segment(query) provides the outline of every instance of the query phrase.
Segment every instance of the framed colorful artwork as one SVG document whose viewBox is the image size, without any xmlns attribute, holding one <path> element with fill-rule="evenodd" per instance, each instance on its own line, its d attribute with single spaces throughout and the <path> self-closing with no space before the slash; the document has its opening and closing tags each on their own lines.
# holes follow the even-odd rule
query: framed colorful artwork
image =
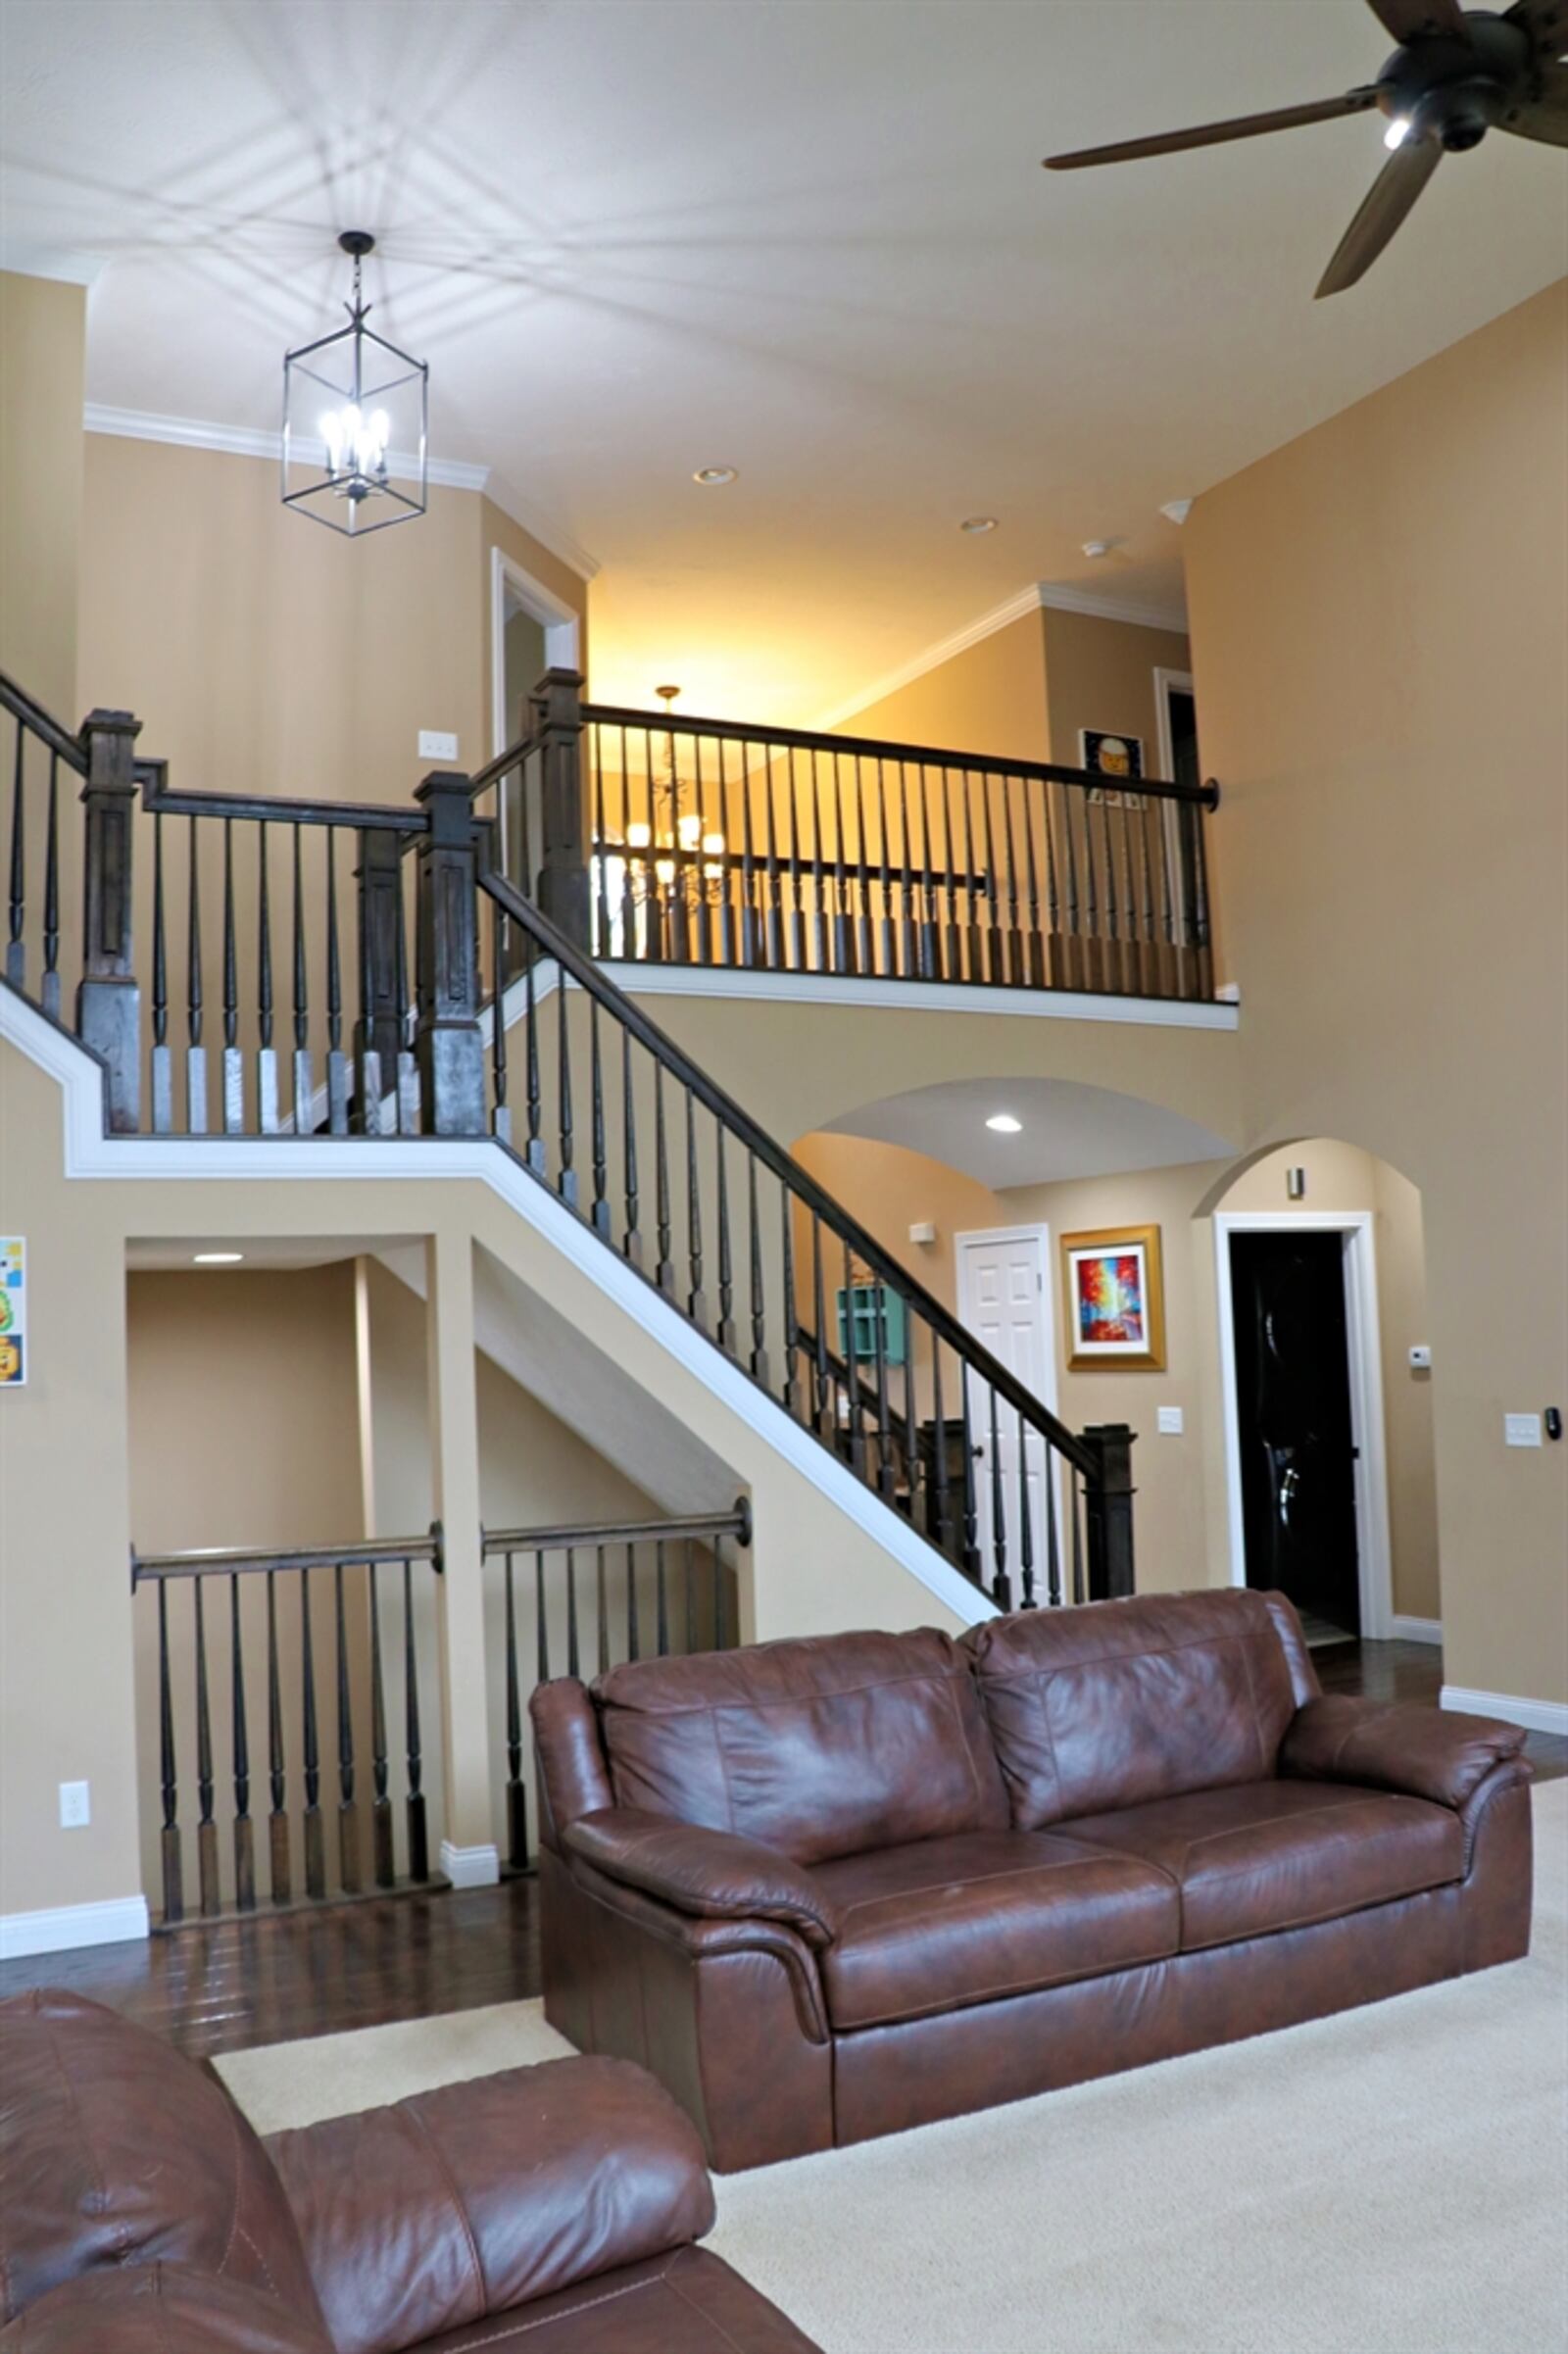
<svg viewBox="0 0 1568 2354">
<path fill-rule="evenodd" d="M 1115 782 L 1089 788 L 1089 803 L 1139 810 L 1146 807 L 1146 797 L 1128 788 L 1127 780 L 1137 780 L 1145 774 L 1142 738 L 1087 728 L 1080 730 L 1081 766 Z"/>
<path fill-rule="evenodd" d="M 1065 1234 L 1060 1239 L 1067 1336 L 1066 1368 L 1073 1372 L 1101 1369 L 1163 1370 L 1166 1363 L 1159 1226 L 1149 1225 Z"/>
</svg>

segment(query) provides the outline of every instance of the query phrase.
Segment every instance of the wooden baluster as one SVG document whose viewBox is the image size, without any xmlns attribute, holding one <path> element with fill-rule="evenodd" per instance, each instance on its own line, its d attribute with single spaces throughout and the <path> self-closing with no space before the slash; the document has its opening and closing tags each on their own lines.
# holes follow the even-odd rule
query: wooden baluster
<svg viewBox="0 0 1568 2354">
<path fill-rule="evenodd" d="M 153 919 L 151 1097 L 153 1133 L 164 1135 L 173 1132 L 172 1053 L 168 1043 L 169 1005 L 164 876 L 164 822 L 161 812 L 154 817 L 154 879 Z"/>
<path fill-rule="evenodd" d="M 696 1139 L 696 1112 L 692 1091 L 688 1085 L 684 1088 L 687 1192 L 688 1266 L 690 1281 L 686 1314 L 706 1332 L 708 1311 L 704 1284 L 704 1266 L 699 1171 Z"/>
<path fill-rule="evenodd" d="M 852 974 L 857 971 L 847 837 L 844 815 L 840 753 L 831 754 L 833 781 L 833 806 L 835 836 L 835 904 L 833 929 L 834 961 L 832 969 L 839 974 Z"/>
<path fill-rule="evenodd" d="M 907 1515 L 912 1525 L 918 1525 L 919 1455 L 915 1391 L 914 1333 L 912 1308 L 906 1301 L 905 1313 L 904 1400 L 903 1415 Z"/>
<path fill-rule="evenodd" d="M 1061 1570 L 1057 1522 L 1057 1486 L 1060 1473 L 1054 1450 L 1047 1446 L 1044 1472 L 1047 1553 L 1047 1600 L 1050 1607 L 1059 1607 L 1062 1600 Z"/>
<path fill-rule="evenodd" d="M 1157 828 L 1161 956 L 1164 995 L 1179 997 L 1183 994 L 1181 947 L 1177 938 L 1176 904 L 1176 875 L 1172 860 L 1173 841 L 1179 851 L 1181 808 L 1173 805 L 1162 809 Z"/>
<path fill-rule="evenodd" d="M 681 841 L 681 793 L 678 747 L 672 730 L 666 732 L 664 757 L 670 805 L 667 858 L 670 872 L 667 893 L 670 925 L 669 952 L 671 960 L 683 963 L 693 961 L 695 930 L 690 896 L 693 868 L 690 854 Z M 700 810 L 702 793 L 700 745 L 694 749 L 695 790 Z M 722 797 L 722 745 L 719 750 Z"/>
<path fill-rule="evenodd" d="M 899 764 L 899 809 L 902 849 L 902 908 L 898 926 L 899 952 L 892 968 L 906 977 L 916 977 L 920 970 L 919 957 L 920 931 L 916 874 L 914 862 L 907 783 L 906 764 L 901 758 Z"/>
<path fill-rule="evenodd" d="M 1151 813 L 1156 825 L 1160 822 L 1160 804 L 1147 803 L 1137 829 L 1141 891 L 1141 916 L 1139 957 L 1142 990 L 1148 994 L 1163 994 L 1161 968 L 1149 834 Z"/>
<path fill-rule="evenodd" d="M 593 902 L 595 926 L 594 953 L 602 959 L 611 955 L 612 930 L 608 876 L 608 848 L 603 764 L 602 731 L 596 722 L 592 728 L 591 754 L 594 781 L 594 809 L 591 871 L 595 885 Z"/>
<path fill-rule="evenodd" d="M 1018 1416 L 1017 1441 L 1018 1448 L 1020 1594 L 1022 1608 L 1035 1607 L 1035 1585 L 1032 1518 L 1029 1505 L 1027 1433 L 1025 1419 L 1020 1409 Z M 1048 1448 L 1045 1465 L 1046 1477 L 1049 1482 L 1050 1468 Z"/>
<path fill-rule="evenodd" d="M 412 987 L 407 943 L 407 908 L 401 860 L 392 877 L 394 1033 L 394 1124 L 399 1136 L 421 1133 L 423 1095 L 430 1095 L 432 1133 L 483 1133 L 483 1054 L 477 1019 L 478 949 L 470 804 L 461 796 L 462 817 L 469 831 L 466 873 L 445 841 L 433 848 L 436 831 L 446 837 L 454 796 L 447 795 L 437 774 L 416 790 L 428 809 L 433 832 L 420 844 L 421 859 L 416 889 L 423 893 L 425 928 L 443 937 L 426 939 L 426 1031 L 417 1056 L 414 1043 L 421 1014 Z M 467 1025 L 447 1030 L 445 1054 L 437 1054 L 428 1031 L 454 1013 L 455 1004 L 465 1007 Z M 457 1040 L 462 1039 L 462 1074 L 452 1066 Z M 429 874 L 430 860 L 442 860 L 447 852 L 440 874 Z M 456 895 L 450 882 L 454 870 L 463 879 Z M 461 912 L 453 911 L 453 896 L 461 897 Z M 420 911 L 416 906 L 416 959 Z"/>
<path fill-rule="evenodd" d="M 765 1390 L 768 1386 L 768 1371 L 765 1339 L 764 1280 L 759 1207 L 759 1194 L 756 1154 L 747 1152 L 751 1346 L 749 1367 L 754 1379 Z"/>
<path fill-rule="evenodd" d="M 293 908 L 293 991 L 292 1116 L 295 1136 L 313 1134 L 317 1125 L 312 1059 L 309 1044 L 309 978 L 304 907 L 302 827 L 297 819 L 291 827 Z"/>
<path fill-rule="evenodd" d="M 656 1633 L 657 1656 L 663 1657 L 668 1654 L 669 1641 L 668 1603 L 664 1540 L 660 1539 L 656 1545 Z"/>
<path fill-rule="evenodd" d="M 864 800 L 864 760 L 858 753 L 854 756 L 856 825 L 854 887 L 857 909 L 856 935 L 857 943 L 857 969 L 863 973 L 875 972 L 870 892 L 870 854 Z"/>
<path fill-rule="evenodd" d="M 522 1722 L 514 1595 L 514 1556 L 510 1548 L 505 1555 L 505 1617 L 507 1787 L 508 1863 L 514 1872 L 525 1870 L 527 1859 L 526 1790 L 521 1776 L 522 1750 Z M 603 835 L 601 803 L 601 840 Z"/>
<path fill-rule="evenodd" d="M 833 969 L 829 941 L 829 867 L 823 852 L 822 792 L 818 752 L 813 746 L 811 755 L 814 969 L 821 973 Z"/>
<path fill-rule="evenodd" d="M 371 1812 L 373 1874 L 377 1887 L 386 1889 L 395 1887 L 396 1873 L 393 1820 L 389 1782 L 389 1767 L 377 1564 L 368 1567 L 368 1593 L 371 1687 L 372 1801 Z"/>
<path fill-rule="evenodd" d="M 512 1130 L 508 1091 L 509 1081 L 507 1024 L 505 998 L 509 954 L 509 915 L 498 900 L 491 900 L 493 972 L 494 976 L 492 1007 L 492 1099 L 491 1125 L 493 1136 L 510 1145 Z"/>
<path fill-rule="evenodd" d="M 665 960 L 662 886 L 658 868 L 662 858 L 651 730 L 642 730 L 642 744 L 647 815 L 646 820 L 648 840 L 645 855 L 645 881 L 647 955 L 651 960 Z"/>
<path fill-rule="evenodd" d="M 956 833 L 953 820 L 951 772 L 944 766 L 940 772 L 940 795 L 943 819 L 943 851 L 946 872 L 947 916 L 945 930 L 945 951 L 937 977 L 956 981 L 966 977 L 962 933 L 959 916 L 961 883 L 956 862 Z"/>
<path fill-rule="evenodd" d="M 994 1571 L 991 1591 L 993 1598 L 1004 1611 L 1011 1609 L 1011 1589 L 1004 1509 L 1004 1489 L 1000 1443 L 999 1402 L 994 1385 L 989 1387 L 990 1446 L 992 1496 L 992 1545 Z"/>
<path fill-rule="evenodd" d="M 163 1895 L 163 1917 L 166 1925 L 180 1922 L 184 1916 L 181 1841 L 177 1813 L 177 1767 L 169 1646 L 167 1602 L 168 1581 L 157 1579 L 158 1608 L 160 1719 L 160 1772 L 163 1817 L 160 1840 Z"/>
<path fill-rule="evenodd" d="M 1037 985 L 1043 987 L 1059 985 L 1062 978 L 1059 939 L 1059 906 L 1050 783 L 1041 787 L 1040 818 L 1046 880 L 1046 938 L 1038 943 Z"/>
<path fill-rule="evenodd" d="M 334 1603 L 336 1670 L 336 1717 L 339 1785 L 338 1840 L 341 1888 L 348 1893 L 359 1893 L 362 1885 L 359 1817 L 355 1797 L 356 1775 L 343 1566 L 334 1565 Z"/>
<path fill-rule="evenodd" d="M 891 837 L 888 822 L 884 760 L 879 756 L 876 761 L 877 805 L 881 857 L 880 884 L 882 901 L 880 927 L 880 971 L 888 977 L 898 972 L 897 935 L 894 908 L 894 887 Z"/>
<path fill-rule="evenodd" d="M 1102 954 L 1102 987 L 1112 992 L 1119 991 L 1122 985 L 1121 930 L 1110 809 L 1106 794 L 1102 790 L 1101 801 L 1104 933 Z"/>
<path fill-rule="evenodd" d="M 1085 1598 L 1085 1588 L 1082 1532 L 1082 1503 L 1081 1479 L 1075 1468 L 1070 1475 L 1069 1487 L 1071 1511 L 1072 1595 L 1074 1604 L 1081 1604 Z"/>
<path fill-rule="evenodd" d="M 765 795 L 766 838 L 766 902 L 762 948 L 763 960 L 771 969 L 782 969 L 787 962 L 783 926 L 782 882 L 776 824 L 774 765 L 769 748 L 762 745 L 762 775 Z"/>
<path fill-rule="evenodd" d="M 575 1212 L 579 1206 L 578 1180 L 573 1163 L 573 1139 L 574 1133 L 570 1037 L 567 1010 L 568 990 L 564 968 L 558 968 L 557 983 L 558 1016 L 558 1090 L 560 1159 L 557 1183 L 561 1199 Z"/>
<path fill-rule="evenodd" d="M 689 1655 L 697 1650 L 695 1566 L 694 1542 L 688 1537 L 685 1542 L 684 1562 L 684 1586 L 685 1652 Z"/>
<path fill-rule="evenodd" d="M 865 1443 L 858 1362 L 856 1296 L 852 1255 L 847 1239 L 842 1246 L 844 1287 L 843 1349 L 845 1367 L 845 1393 L 849 1415 L 850 1458 L 857 1477 L 863 1481 L 866 1476 Z"/>
<path fill-rule="evenodd" d="M 593 1229 L 608 1245 L 612 1240 L 612 1217 L 608 1192 L 608 1158 L 600 1028 L 600 1006 L 596 997 L 589 998 L 591 1085 L 591 1138 L 593 1193 L 591 1222 Z"/>
<path fill-rule="evenodd" d="M 782 1399 L 786 1411 L 793 1415 L 799 1414 L 800 1401 L 797 1375 L 799 1336 L 799 1319 L 794 1253 L 794 1197 L 786 1184 L 780 1191 L 781 1223 L 782 1307 L 784 1330 L 784 1354 Z"/>
<path fill-rule="evenodd" d="M 790 863 L 793 879 L 793 908 L 790 927 L 790 960 L 795 970 L 807 970 L 808 962 L 808 947 L 805 907 L 805 877 L 802 860 L 799 815 L 799 786 L 796 762 L 796 747 L 790 746 L 787 755 L 790 850 Z"/>
<path fill-rule="evenodd" d="M 976 779 L 982 796 L 984 852 L 986 872 L 983 896 L 987 918 L 987 945 L 986 975 L 991 985 L 1004 985 L 1008 978 L 1006 941 L 1004 936 L 1003 878 L 997 851 L 993 809 L 995 780 L 987 771 L 980 771 Z M 1014 906 L 1014 931 L 1016 927 L 1016 910 Z"/>
<path fill-rule="evenodd" d="M 1206 847 L 1200 808 L 1192 804 L 1183 804 L 1192 842 L 1191 858 L 1193 923 L 1196 953 L 1196 978 L 1195 997 L 1205 1002 L 1213 997 L 1213 964 L 1206 877 Z"/>
<path fill-rule="evenodd" d="M 1045 947 L 1041 927 L 1041 902 L 1034 824 L 1033 796 L 1029 784 L 1020 778 L 1017 788 L 1017 805 L 1024 834 L 1027 922 L 1027 931 L 1022 977 L 1024 985 L 1037 989 L 1047 986 L 1047 968 Z"/>
<path fill-rule="evenodd" d="M 342 1045 L 342 1022 L 343 1003 L 335 848 L 336 828 L 326 829 L 326 922 L 327 965 L 326 969 L 328 1130 L 334 1137 L 349 1133 L 349 1068 Z"/>
<path fill-rule="evenodd" d="M 610 1616 L 608 1600 L 606 1548 L 601 1543 L 596 1548 L 596 1619 L 599 1673 L 606 1674 L 611 1664 Z"/>
<path fill-rule="evenodd" d="M 275 1134 L 280 1126 L 276 1061 L 273 1040 L 274 1009 L 269 864 L 268 826 L 265 820 L 258 825 L 259 873 L 258 935 L 259 1045 L 257 1067 L 258 1126 L 264 1134 Z"/>
<path fill-rule="evenodd" d="M 321 1898 L 326 1893 L 324 1832 L 319 1806 L 319 1759 L 310 1569 L 300 1570 L 301 1658 L 303 1707 L 303 1760 L 305 1792 L 304 1833 L 306 1891 L 309 1897 Z"/>
<path fill-rule="evenodd" d="M 40 1002 L 44 1012 L 58 1021 L 61 1009 L 61 987 L 59 965 L 60 914 L 59 875 L 58 756 L 51 750 L 46 816 L 46 848 L 43 927 L 43 967 Z"/>
<path fill-rule="evenodd" d="M 713 1648 L 718 1651 L 727 1647 L 724 1579 L 720 1541 L 715 1534 L 712 1542 L 710 1554 L 712 1574 Z"/>
<path fill-rule="evenodd" d="M 1026 887 L 1021 888 L 1015 832 L 1015 803 L 1024 800 L 1021 783 L 1015 794 L 1011 779 L 1002 775 L 995 781 L 1001 798 L 1002 828 L 1007 887 L 1008 923 L 1006 976 L 1010 986 L 1026 986 L 1028 981 L 1027 940 L 1024 917 L 1027 906 Z M 1025 804 L 1024 816 L 1027 840 L 1027 809 Z"/>
<path fill-rule="evenodd" d="M 1082 806 L 1084 878 L 1084 937 L 1083 985 L 1097 991 L 1103 987 L 1103 957 L 1100 927 L 1099 892 L 1093 822 L 1094 804 L 1090 796 L 1096 787 L 1084 791 Z"/>
<path fill-rule="evenodd" d="M 733 1356 L 736 1351 L 736 1329 L 733 1311 L 734 1292 L 724 1131 L 722 1123 L 714 1120 L 714 1139 L 716 1161 L 715 1213 L 717 1231 L 718 1288 L 718 1320 L 715 1335 L 720 1347 Z"/>
<path fill-rule="evenodd" d="M 941 1360 L 942 1343 L 939 1336 L 932 1332 L 933 1450 L 926 1526 L 927 1536 L 933 1535 L 940 1550 L 952 1558 L 955 1534 L 949 1479 L 947 1437 L 943 1404 Z M 931 1503 L 934 1491 L 935 1524 L 933 1529 L 931 1517 Z"/>
<path fill-rule="evenodd" d="M 814 1333 L 814 1380 L 815 1399 L 814 1418 L 817 1434 L 830 1446 L 836 1445 L 837 1421 L 829 1371 L 824 1280 L 820 1222 L 816 1212 L 811 1212 L 811 1238 Z"/>
<path fill-rule="evenodd" d="M 203 1578 L 194 1578 L 194 1641 L 196 1683 L 197 1771 L 199 1813 L 197 1842 L 200 1910 L 204 1917 L 217 1915 L 221 1908 L 217 1827 L 214 1815 L 214 1770 L 207 1657 Z"/>
<path fill-rule="evenodd" d="M 877 1457 L 876 1482 L 878 1492 L 885 1500 L 892 1502 L 896 1484 L 891 1426 L 886 1340 L 886 1294 L 882 1285 L 874 1279 L 871 1285 L 877 1425 Z"/>
<path fill-rule="evenodd" d="M 12 805 L 12 824 L 8 901 L 8 939 L 5 973 L 6 981 L 19 992 L 24 991 L 25 972 L 24 918 L 25 886 L 24 877 L 24 758 L 25 730 L 20 717 L 15 720 L 15 749 Z"/>
<path fill-rule="evenodd" d="M 269 1770 L 270 1808 L 269 1820 L 270 1861 L 270 1893 L 273 1904 L 288 1904 L 292 1894 L 289 1820 L 286 1805 L 286 1777 L 275 1596 L 275 1572 L 267 1571 Z"/>
<path fill-rule="evenodd" d="M 536 1682 L 543 1683 L 551 1680 L 545 1576 L 545 1554 L 540 1548 L 535 1556 L 536 1619 Z"/>
<path fill-rule="evenodd" d="M 579 1631 L 574 1548 L 568 1545 L 565 1549 L 565 1565 L 567 1607 L 567 1674 L 574 1679 L 580 1675 Z"/>
<path fill-rule="evenodd" d="M 254 1827 L 250 1812 L 250 1768 L 240 1603 L 240 1581 L 237 1574 L 229 1573 L 231 1675 L 231 1748 L 235 1814 L 233 1835 L 234 1846 L 235 1902 L 240 1911 L 253 1911 L 256 1904 Z"/>
<path fill-rule="evenodd" d="M 751 786 L 745 742 L 740 745 L 741 857 L 741 956 L 743 964 L 749 969 L 760 962 L 756 904 L 756 877 Z"/>
<path fill-rule="evenodd" d="M 1118 829 L 1122 852 L 1121 898 L 1122 919 L 1122 945 L 1119 962 L 1119 986 L 1123 991 L 1136 994 L 1140 989 L 1141 959 L 1137 919 L 1138 911 L 1134 878 L 1132 844 L 1132 811 L 1128 809 L 1129 794 L 1124 788 L 1118 813 L 1120 821 Z"/>
<path fill-rule="evenodd" d="M 542 1137 L 542 1092 L 537 1029 L 536 971 L 538 959 L 535 945 L 530 939 L 523 942 L 524 959 L 524 1059 L 527 1119 L 527 1139 L 524 1157 L 530 1170 L 542 1179 L 548 1177 L 547 1156 Z"/>
<path fill-rule="evenodd" d="M 422 1789 L 422 1755 L 416 1645 L 413 1601 L 412 1562 L 403 1560 L 403 1598 L 404 1604 L 407 1791 L 406 1807 L 408 1841 L 409 1878 L 421 1884 L 429 1880 L 427 1815 L 426 1800 Z"/>
<path fill-rule="evenodd" d="M 625 1223 L 621 1246 L 624 1256 L 636 1267 L 641 1268 L 643 1255 L 640 1222 L 639 1177 L 636 1142 L 631 1032 L 622 1026 L 623 1165 Z"/>
<path fill-rule="evenodd" d="M 619 730 L 620 783 L 620 828 L 622 836 L 622 885 L 620 918 L 620 955 L 632 960 L 645 952 L 638 931 L 638 872 L 645 870 L 645 862 L 636 858 L 629 838 L 631 823 L 631 774 L 628 757 L 626 728 L 622 725 Z"/>
<path fill-rule="evenodd" d="M 640 1656 L 640 1625 L 635 1543 L 628 1543 L 625 1547 L 626 1559 L 626 1617 L 627 1658 L 635 1662 Z"/>
<path fill-rule="evenodd" d="M 655 1079 L 656 1211 L 658 1253 L 656 1280 L 659 1291 L 672 1300 L 675 1296 L 675 1273 L 672 1255 L 672 1231 L 664 1092 L 663 1064 L 655 1060 Z"/>
<path fill-rule="evenodd" d="M 242 1134 L 245 1122 L 243 1057 L 238 1045 L 238 994 L 232 845 L 233 819 L 223 818 L 223 893 L 222 1005 L 223 1022 L 222 1086 L 223 1133 Z"/>
<path fill-rule="evenodd" d="M 989 877 L 977 874 L 974 841 L 973 789 L 970 773 L 965 769 L 960 772 L 961 834 L 966 921 L 964 937 L 966 977 L 972 982 L 982 982 L 988 977 L 979 910 L 989 890 Z"/>
</svg>

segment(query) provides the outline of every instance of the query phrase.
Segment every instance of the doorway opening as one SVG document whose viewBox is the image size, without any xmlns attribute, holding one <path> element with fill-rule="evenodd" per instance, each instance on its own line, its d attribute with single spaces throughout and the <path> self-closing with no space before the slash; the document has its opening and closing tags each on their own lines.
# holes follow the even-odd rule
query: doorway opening
<svg viewBox="0 0 1568 2354">
<path fill-rule="evenodd" d="M 496 546 L 491 547 L 491 630 L 492 754 L 497 757 L 525 732 L 525 704 L 548 668 L 580 669 L 580 626 L 577 612 Z"/>
</svg>

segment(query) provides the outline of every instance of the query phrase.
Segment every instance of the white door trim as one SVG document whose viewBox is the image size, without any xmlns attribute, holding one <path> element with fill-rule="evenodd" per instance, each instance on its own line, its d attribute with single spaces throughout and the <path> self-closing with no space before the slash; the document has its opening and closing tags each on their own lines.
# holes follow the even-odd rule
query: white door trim
<svg viewBox="0 0 1568 2354">
<path fill-rule="evenodd" d="M 1213 1218 L 1215 1249 L 1231 1584 L 1247 1584 L 1229 1238 L 1239 1232 L 1331 1231 L 1343 1235 L 1352 1441 L 1359 1450 L 1354 1474 L 1362 1638 L 1386 1640 L 1392 1631 L 1393 1609 L 1386 1448 L 1373 1213 L 1369 1212 L 1216 1212 Z"/>
<path fill-rule="evenodd" d="M 509 586 L 517 602 L 545 626 L 547 666 L 580 670 L 580 618 L 576 611 L 510 557 L 499 545 L 491 545 L 491 613 L 492 756 L 499 756 L 513 739 L 508 732 L 505 685 L 505 603 Z"/>
<path fill-rule="evenodd" d="M 1196 698 L 1194 679 L 1192 672 L 1154 665 L 1153 675 L 1156 727 L 1156 745 L 1160 765 L 1157 773 L 1162 780 L 1173 781 L 1174 755 L 1169 712 L 1168 694 L 1173 689 Z"/>
</svg>

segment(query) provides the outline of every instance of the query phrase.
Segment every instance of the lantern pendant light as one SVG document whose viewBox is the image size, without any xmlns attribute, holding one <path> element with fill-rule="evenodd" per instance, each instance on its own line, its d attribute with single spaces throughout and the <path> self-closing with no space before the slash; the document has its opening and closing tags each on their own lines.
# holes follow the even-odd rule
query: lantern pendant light
<svg viewBox="0 0 1568 2354">
<path fill-rule="evenodd" d="M 427 504 L 428 368 L 366 325 L 369 310 L 362 295 L 362 261 L 375 246 L 371 234 L 356 229 L 339 235 L 338 245 L 354 264 L 353 295 L 346 326 L 288 353 L 284 361 L 281 497 L 284 505 L 351 537 L 422 515 Z"/>
</svg>

